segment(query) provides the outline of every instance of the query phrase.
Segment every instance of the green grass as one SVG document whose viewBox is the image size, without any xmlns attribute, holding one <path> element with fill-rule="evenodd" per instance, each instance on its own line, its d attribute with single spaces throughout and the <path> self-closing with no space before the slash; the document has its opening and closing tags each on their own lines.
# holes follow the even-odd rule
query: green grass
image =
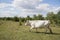
<svg viewBox="0 0 60 40">
<path fill-rule="evenodd" d="M 53 31 L 53 34 L 48 34 L 50 33 L 46 34 L 44 33 L 45 31 L 44 27 L 43 29 L 38 29 L 39 33 L 38 32 L 37 34 L 35 29 L 32 29 L 32 32 L 29 32 L 29 28 L 31 27 L 26 26 L 22 25 L 24 26 L 20 26 L 18 22 L 8 21 L 3 21 L 3 22 L 0 26 L 0 40 L 60 40 L 60 28 L 58 27 L 51 27 Z"/>
</svg>

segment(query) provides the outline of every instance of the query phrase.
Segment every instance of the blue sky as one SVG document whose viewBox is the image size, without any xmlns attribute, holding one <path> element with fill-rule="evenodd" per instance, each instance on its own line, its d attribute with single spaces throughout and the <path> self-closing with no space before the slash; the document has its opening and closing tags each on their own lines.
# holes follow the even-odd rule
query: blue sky
<svg viewBox="0 0 60 40">
<path fill-rule="evenodd" d="M 60 0 L 44 0 L 43 3 L 47 3 L 52 5 L 52 6 L 56 5 L 54 6 L 60 6 Z"/>
<path fill-rule="evenodd" d="M 15 0 L 0 0 L 0 3 L 13 3 L 11 2 Z"/>
<path fill-rule="evenodd" d="M 55 13 L 59 11 L 60 9 L 60 0 L 0 0 L 0 17 L 12 17 L 17 16 L 21 17 L 19 16 L 23 17 L 27 17 L 25 16 L 30 15 L 31 16 L 37 14 L 35 15 L 42 14 L 44 16 L 46 16 L 47 13 L 53 11 Z"/>
</svg>

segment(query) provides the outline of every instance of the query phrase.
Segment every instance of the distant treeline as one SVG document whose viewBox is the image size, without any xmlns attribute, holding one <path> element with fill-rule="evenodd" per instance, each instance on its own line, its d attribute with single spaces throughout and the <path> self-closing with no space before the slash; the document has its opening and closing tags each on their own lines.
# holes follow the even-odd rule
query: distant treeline
<svg viewBox="0 0 60 40">
<path fill-rule="evenodd" d="M 20 22 L 25 22 L 27 20 L 50 20 L 51 22 L 51 24 L 56 25 L 60 25 L 60 11 L 56 12 L 58 13 L 50 12 L 48 12 L 46 17 L 42 17 L 44 16 L 39 14 L 37 15 L 33 15 L 33 17 L 30 17 L 29 15 L 26 17 L 16 17 L 18 16 L 12 17 L 0 17 L 0 20 L 10 20 Z"/>
</svg>

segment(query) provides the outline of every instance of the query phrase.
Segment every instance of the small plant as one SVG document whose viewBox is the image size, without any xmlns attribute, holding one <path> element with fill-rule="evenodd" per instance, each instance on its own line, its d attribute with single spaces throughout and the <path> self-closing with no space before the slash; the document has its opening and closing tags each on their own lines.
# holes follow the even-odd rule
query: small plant
<svg viewBox="0 0 60 40">
<path fill-rule="evenodd" d="M 19 25 L 22 25 L 22 23 L 23 22 L 19 21 Z"/>
</svg>

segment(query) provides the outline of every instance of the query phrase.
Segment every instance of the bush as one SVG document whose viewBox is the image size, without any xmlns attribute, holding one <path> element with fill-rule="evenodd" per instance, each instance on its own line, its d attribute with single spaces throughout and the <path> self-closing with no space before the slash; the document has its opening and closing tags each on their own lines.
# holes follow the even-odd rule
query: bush
<svg viewBox="0 0 60 40">
<path fill-rule="evenodd" d="M 22 25 L 22 23 L 23 22 L 19 21 L 19 25 Z"/>
</svg>

